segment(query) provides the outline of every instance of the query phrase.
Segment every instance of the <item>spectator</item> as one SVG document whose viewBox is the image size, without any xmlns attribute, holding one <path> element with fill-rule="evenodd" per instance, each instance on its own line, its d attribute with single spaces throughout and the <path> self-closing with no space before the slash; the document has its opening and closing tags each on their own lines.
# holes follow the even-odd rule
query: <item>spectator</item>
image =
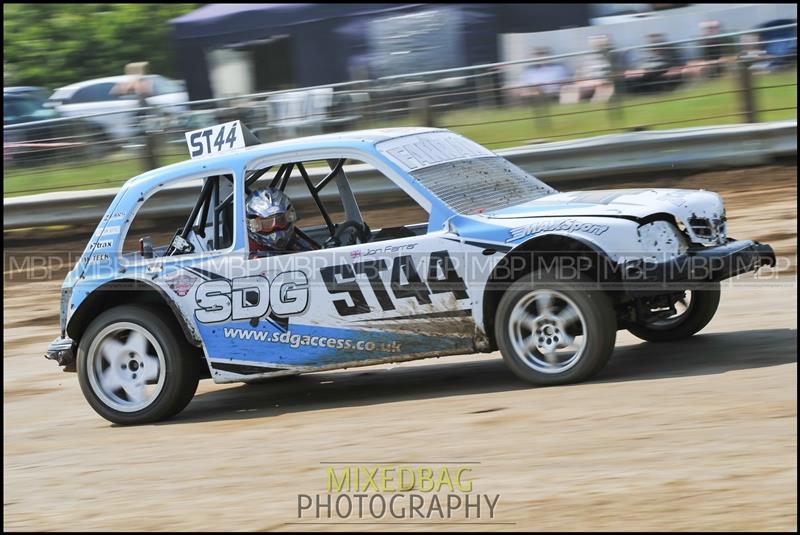
<svg viewBox="0 0 800 535">
<path fill-rule="evenodd" d="M 571 74 L 563 63 L 552 61 L 538 61 L 526 67 L 522 75 L 521 80 L 522 87 L 518 89 L 518 96 L 524 100 L 558 100 L 562 85 L 570 80 Z M 536 60 L 552 56 L 552 50 L 544 46 L 534 49 L 533 56 Z"/>
<path fill-rule="evenodd" d="M 147 99 L 154 94 L 151 78 L 146 77 L 148 62 L 138 62 L 136 63 L 130 63 L 125 66 L 125 74 L 129 77 L 123 81 L 117 83 L 111 90 L 111 94 L 121 96 L 132 94 L 136 96 L 140 107 L 147 107 Z"/>
<path fill-rule="evenodd" d="M 756 74 L 760 74 L 779 71 L 794 64 L 796 60 L 796 28 L 781 28 L 774 30 L 770 27 L 790 24 L 795 21 L 778 19 L 759 26 L 762 31 L 758 33 L 750 33 L 741 36 L 742 51 L 738 60 L 746 62 L 750 71 Z"/>
<path fill-rule="evenodd" d="M 612 51 L 609 38 L 603 35 L 589 37 L 589 42 L 591 53 L 587 54 L 577 72 L 575 83 L 563 86 L 560 96 L 561 103 L 576 103 L 585 98 L 591 98 L 591 102 L 606 102 L 615 94 L 615 74 L 623 71 L 624 57 Z"/>
<path fill-rule="evenodd" d="M 648 46 L 642 52 L 640 59 L 636 63 L 635 68 L 626 70 L 625 75 L 626 87 L 632 91 L 655 91 L 672 89 L 682 82 L 684 62 L 681 54 L 676 46 L 664 45 L 668 41 L 663 33 L 652 33 L 647 36 Z"/>
<path fill-rule="evenodd" d="M 766 73 L 770 71 L 770 62 L 766 51 L 759 43 L 759 36 L 755 34 L 746 34 L 741 36 L 742 51 L 738 60 L 747 62 L 749 70 L 755 73 Z"/>
<path fill-rule="evenodd" d="M 704 38 L 698 41 L 700 57 L 689 62 L 684 70 L 684 74 L 696 78 L 711 78 L 721 76 L 725 71 L 727 66 L 736 61 L 736 43 L 732 38 L 721 36 L 722 31 L 718 20 L 709 20 L 700 23 L 699 27 Z"/>
<path fill-rule="evenodd" d="M 756 28 L 760 30 L 757 36 L 761 46 L 765 52 L 768 59 L 768 70 L 775 71 L 796 65 L 797 49 L 797 36 L 796 19 L 776 19 L 762 24 Z"/>
<path fill-rule="evenodd" d="M 134 94 L 138 101 L 138 109 L 136 113 L 136 128 L 144 138 L 143 150 L 144 158 L 149 169 L 155 169 L 159 167 L 156 154 L 157 153 L 156 142 L 153 135 L 149 133 L 145 123 L 148 118 L 148 113 L 146 109 L 148 105 L 147 99 L 154 94 L 154 88 L 151 79 L 146 76 L 148 62 L 136 62 L 125 65 L 125 74 L 129 77 L 126 81 L 120 82 L 111 89 L 110 94 L 123 96 L 129 94 Z"/>
</svg>

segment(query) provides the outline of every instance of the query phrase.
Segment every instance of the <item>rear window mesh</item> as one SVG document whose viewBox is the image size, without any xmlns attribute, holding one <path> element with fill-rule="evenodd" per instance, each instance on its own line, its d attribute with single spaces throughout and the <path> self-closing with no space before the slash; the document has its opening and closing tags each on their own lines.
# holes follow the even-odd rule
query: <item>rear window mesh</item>
<svg viewBox="0 0 800 535">
<path fill-rule="evenodd" d="M 468 215 L 495 210 L 530 201 L 556 191 L 503 158 L 498 156 L 443 163 L 411 172 L 413 177 L 456 212 Z"/>
</svg>

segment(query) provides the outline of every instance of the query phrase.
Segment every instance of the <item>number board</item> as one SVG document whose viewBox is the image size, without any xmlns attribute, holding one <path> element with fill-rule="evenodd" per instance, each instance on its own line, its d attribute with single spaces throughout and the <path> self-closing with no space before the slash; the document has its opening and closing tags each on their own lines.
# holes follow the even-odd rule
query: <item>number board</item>
<svg viewBox="0 0 800 535">
<path fill-rule="evenodd" d="M 185 134 L 188 147 L 192 159 L 207 157 L 216 154 L 227 152 L 246 147 L 243 131 L 240 121 L 236 120 L 231 122 L 225 123 L 202 129 L 189 132 Z"/>
</svg>

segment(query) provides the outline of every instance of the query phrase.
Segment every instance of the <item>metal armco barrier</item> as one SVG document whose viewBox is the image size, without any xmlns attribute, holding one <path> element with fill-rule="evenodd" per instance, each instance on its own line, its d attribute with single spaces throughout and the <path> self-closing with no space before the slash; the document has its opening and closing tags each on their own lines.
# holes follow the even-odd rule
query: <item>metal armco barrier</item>
<svg viewBox="0 0 800 535">
<path fill-rule="evenodd" d="M 617 134 L 501 150 L 497 153 L 529 172 L 556 186 L 561 182 L 613 174 L 627 174 L 675 169 L 704 169 L 765 164 L 777 157 L 797 154 L 797 120 L 767 123 L 714 126 Z M 119 188 L 100 190 L 57 192 L 4 199 L 4 230 L 52 225 L 97 223 L 106 210 Z M 183 185 L 162 193 L 161 203 L 151 207 L 146 204 L 140 213 L 152 216 L 168 216 L 188 214 L 195 203 L 200 187 Z M 347 171 L 354 192 L 363 196 L 381 195 L 400 190 L 386 178 L 363 166 L 355 166 Z M 308 197 L 308 191 L 300 183 L 295 191 L 290 185 L 289 194 L 300 201 Z M 327 195 L 336 195 L 336 189 L 331 187 Z M 325 172 L 320 170 L 309 174 L 322 176 Z"/>
</svg>

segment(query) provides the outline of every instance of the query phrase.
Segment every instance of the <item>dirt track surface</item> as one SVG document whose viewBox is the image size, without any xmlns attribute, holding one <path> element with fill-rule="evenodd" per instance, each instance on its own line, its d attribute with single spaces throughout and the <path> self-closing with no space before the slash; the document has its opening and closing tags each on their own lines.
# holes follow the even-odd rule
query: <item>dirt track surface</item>
<svg viewBox="0 0 800 535">
<path fill-rule="evenodd" d="M 500 495 L 494 518 L 448 526 L 460 530 L 797 530 L 797 431 L 796 168 L 775 167 L 617 184 L 709 188 L 724 194 L 733 237 L 766 241 L 787 259 L 781 277 L 756 280 L 749 276 L 724 286 L 721 308 L 709 326 L 690 340 L 660 344 L 644 343 L 622 331 L 608 367 L 592 382 L 556 388 L 527 388 L 506 370 L 498 354 L 456 357 L 303 376 L 255 385 L 216 385 L 204 380 L 194 400 L 178 418 L 160 424 L 134 428 L 114 427 L 95 414 L 82 398 L 76 377 L 41 357 L 46 345 L 57 333 L 58 281 L 11 282 L 7 268 L 4 302 L 4 530 L 142 530 L 449 529 L 444 525 L 400 524 L 390 518 L 383 525 L 297 524 L 297 495 L 325 493 L 327 462 L 473 463 L 475 492 Z M 53 244 L 66 250 L 81 241 Z"/>
</svg>

